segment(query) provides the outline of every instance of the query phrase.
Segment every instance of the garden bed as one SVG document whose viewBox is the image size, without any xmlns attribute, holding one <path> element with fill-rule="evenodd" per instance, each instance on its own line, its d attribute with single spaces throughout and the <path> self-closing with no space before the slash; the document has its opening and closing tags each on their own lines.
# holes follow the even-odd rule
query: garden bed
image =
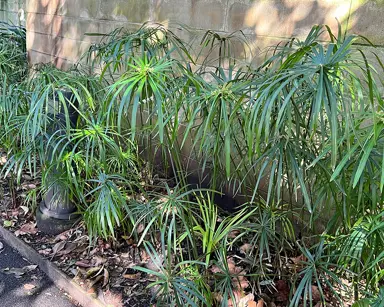
<svg viewBox="0 0 384 307">
<path fill-rule="evenodd" d="M 29 191 L 34 189 L 40 184 L 25 173 L 20 186 L 14 185 L 10 187 L 10 178 L 0 181 L 0 186 L 2 193 L 2 200 L 0 210 L 0 224 L 32 247 L 44 258 L 52 262 L 88 293 L 109 305 L 118 307 L 122 306 L 139 307 L 156 306 L 156 287 L 147 287 L 156 280 L 155 276 L 138 271 L 137 266 L 147 268 L 158 272 L 158 268 L 143 246 L 138 246 L 134 238 L 118 234 L 118 239 L 107 241 L 100 239 L 92 243 L 83 223 L 75 225 L 71 229 L 56 236 L 46 235 L 40 232 L 36 226 L 35 216 L 27 205 L 26 200 Z M 287 279 L 270 280 L 270 285 L 257 289 L 250 284 L 253 272 L 248 270 L 247 260 L 245 256 L 252 247 L 248 243 L 240 241 L 228 251 L 227 260 L 230 273 L 234 276 L 232 283 L 236 302 L 240 307 L 253 306 L 261 307 L 266 306 L 286 306 L 289 302 L 291 281 L 288 275 L 301 269 L 301 262 L 305 260 L 304 256 L 299 253 L 284 257 Z M 313 304 L 321 307 L 321 298 L 317 288 L 313 284 Z M 327 306 L 339 306 L 330 293 L 325 293 L 328 302 Z M 219 266 L 213 264 L 208 271 L 213 275 L 223 273 Z M 223 298 L 221 292 L 214 292 L 216 304 L 222 303 Z M 156 239 L 157 243 L 156 249 L 161 252 L 160 234 Z M 238 231 L 233 230 L 232 238 L 238 237 Z M 232 299 L 228 299 L 228 306 L 232 306 Z M 3 152 L 2 158 L 4 164 L 6 157 Z M 279 269 L 271 266 L 270 271 Z M 147 226 L 143 224 L 141 232 Z"/>
</svg>

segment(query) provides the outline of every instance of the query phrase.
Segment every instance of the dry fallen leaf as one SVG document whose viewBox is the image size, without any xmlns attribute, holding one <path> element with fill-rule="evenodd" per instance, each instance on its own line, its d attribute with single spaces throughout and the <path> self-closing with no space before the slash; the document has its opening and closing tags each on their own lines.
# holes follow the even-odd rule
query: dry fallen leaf
<svg viewBox="0 0 384 307">
<path fill-rule="evenodd" d="M 312 298 L 313 302 L 319 302 L 321 299 L 321 294 L 318 288 L 318 287 L 313 285 L 312 288 Z"/>
<path fill-rule="evenodd" d="M 25 206 L 21 206 L 20 207 L 23 211 L 25 216 L 29 211 L 29 207 Z"/>
<path fill-rule="evenodd" d="M 98 251 L 99 253 L 99 248 L 97 247 L 95 248 L 91 251 L 89 253 L 90 256 L 94 256 Z"/>
<path fill-rule="evenodd" d="M 145 227 L 145 225 L 141 223 L 137 226 L 136 230 L 138 234 L 140 234 L 144 231 Z"/>
<path fill-rule="evenodd" d="M 6 156 L 2 156 L 0 159 L 0 165 L 2 165 L 6 164 L 7 160 L 7 157 Z"/>
<path fill-rule="evenodd" d="M 290 292 L 290 289 L 288 284 L 287 281 L 283 280 L 278 280 L 277 282 L 276 280 L 275 286 L 277 290 L 277 292 L 275 295 L 275 300 L 278 302 L 284 302 L 288 301 Z"/>
<path fill-rule="evenodd" d="M 71 253 L 72 251 L 76 249 L 78 245 L 74 243 L 69 242 L 65 245 L 65 249 L 62 250 L 57 252 L 57 256 L 66 255 Z"/>
<path fill-rule="evenodd" d="M 78 261 L 74 264 L 78 266 L 80 267 L 87 268 L 93 267 L 92 266 L 92 265 L 85 261 Z"/>
<path fill-rule="evenodd" d="M 264 305 L 265 305 L 263 300 L 262 299 L 258 301 L 256 306 L 256 304 L 254 301 L 255 305 L 253 306 L 258 307 L 264 307 Z M 251 307 L 249 304 L 248 307 Z"/>
<path fill-rule="evenodd" d="M 221 303 L 223 299 L 222 294 L 218 293 L 219 292 L 214 292 L 213 295 L 214 300 L 219 303 Z"/>
<path fill-rule="evenodd" d="M 43 255 L 45 256 L 49 256 L 51 254 L 52 250 L 53 249 L 48 248 L 48 249 L 39 250 L 38 253 Z"/>
<path fill-rule="evenodd" d="M 249 306 L 249 302 L 254 301 L 254 297 L 255 298 L 253 294 L 251 293 L 241 298 L 238 303 L 238 307 L 245 307 Z"/>
<path fill-rule="evenodd" d="M 303 262 L 306 262 L 307 260 L 305 256 L 303 255 L 301 255 L 297 257 L 291 257 L 290 260 L 292 263 L 293 264 L 288 264 L 288 267 L 292 267 L 296 269 L 297 270 L 301 270 L 303 267 Z"/>
<path fill-rule="evenodd" d="M 94 265 L 95 266 L 99 266 L 105 263 L 106 263 L 107 259 L 104 258 L 100 256 L 94 256 L 92 261 Z"/>
<path fill-rule="evenodd" d="M 234 288 L 239 290 L 243 290 L 249 287 L 249 283 L 247 279 L 243 276 L 238 276 L 236 279 L 236 277 L 232 279 L 232 284 Z"/>
<path fill-rule="evenodd" d="M 24 289 L 29 290 L 31 290 L 35 288 L 36 286 L 32 284 L 24 284 Z"/>
<path fill-rule="evenodd" d="M 29 265 L 22 268 L 22 269 L 25 273 L 33 271 L 36 269 L 37 269 L 38 265 Z"/>
<path fill-rule="evenodd" d="M 20 278 L 26 273 L 30 272 L 34 270 L 39 266 L 36 265 L 31 265 L 21 268 L 6 268 L 1 271 L 5 274 L 14 274 L 15 276 L 15 278 Z"/>
<path fill-rule="evenodd" d="M 26 184 L 22 184 L 22 189 L 26 191 L 27 191 L 31 190 L 36 189 L 37 186 L 35 184 L 31 183 L 27 184 L 29 183 L 24 183 Z"/>
<path fill-rule="evenodd" d="M 227 304 L 228 307 L 232 307 L 236 306 L 240 307 L 240 304 L 239 303 L 241 299 L 241 292 L 237 290 L 233 291 L 233 293 L 235 301 L 234 303 L 232 298 L 229 298 Z"/>
<path fill-rule="evenodd" d="M 269 305 L 270 304 L 272 300 L 271 297 L 270 297 L 265 293 L 259 293 L 258 295 L 260 298 L 260 300 L 261 298 L 268 307 Z"/>
<path fill-rule="evenodd" d="M 130 245 L 134 245 L 135 244 L 135 240 L 133 238 L 130 238 L 126 239 L 127 244 Z"/>
<path fill-rule="evenodd" d="M 122 294 L 120 293 L 116 293 L 112 292 L 109 290 L 108 290 L 104 292 L 104 300 L 107 306 L 114 307 L 123 307 L 123 301 Z"/>
<path fill-rule="evenodd" d="M 32 176 L 29 175 L 24 173 L 22 176 L 23 179 L 30 181 L 33 179 Z"/>
<path fill-rule="evenodd" d="M 236 266 L 234 261 L 233 258 L 228 258 L 227 260 L 228 270 L 230 274 L 236 274 Z"/>
<path fill-rule="evenodd" d="M 258 306 L 258 304 L 254 301 L 249 301 L 247 305 L 247 307 L 263 307 L 263 304 L 262 306 Z"/>
<path fill-rule="evenodd" d="M 150 258 L 150 257 L 144 249 L 141 249 L 140 252 L 140 257 L 142 262 L 147 262 Z"/>
<path fill-rule="evenodd" d="M 26 273 L 20 268 L 6 268 L 2 269 L 2 271 L 3 273 L 8 275 L 13 274 L 15 275 L 15 278 L 20 278 Z"/>
<path fill-rule="evenodd" d="M 141 274 L 139 273 L 135 273 L 137 274 L 125 274 L 124 273 L 123 278 L 133 280 L 139 279 L 141 276 Z"/>
<path fill-rule="evenodd" d="M 243 244 L 240 248 L 240 252 L 243 254 L 248 254 L 252 249 L 252 245 L 247 243 Z"/>
<path fill-rule="evenodd" d="M 56 243 L 52 249 L 53 253 L 52 255 L 52 259 L 54 258 L 59 251 L 63 250 L 64 246 L 65 248 L 66 242 L 67 241 L 61 241 L 57 243 Z"/>
<path fill-rule="evenodd" d="M 89 269 L 86 274 L 86 277 L 89 278 L 93 278 L 97 276 L 103 271 L 103 267 L 95 267 L 90 269 Z"/>
<path fill-rule="evenodd" d="M 66 230 L 68 231 L 65 231 L 56 236 L 54 240 L 56 242 L 61 241 L 65 241 L 67 240 L 69 236 L 70 230 Z"/>
<path fill-rule="evenodd" d="M 222 273 L 221 267 L 220 269 L 217 265 L 213 265 L 210 269 L 210 270 L 213 274 Z"/>
<path fill-rule="evenodd" d="M 238 230 L 233 230 L 228 234 L 228 238 L 232 238 L 233 239 L 237 237 L 240 233 L 240 231 Z"/>
<path fill-rule="evenodd" d="M 108 284 L 109 280 L 109 273 L 105 268 L 104 271 L 104 276 L 103 283 L 102 287 L 104 287 Z"/>
</svg>

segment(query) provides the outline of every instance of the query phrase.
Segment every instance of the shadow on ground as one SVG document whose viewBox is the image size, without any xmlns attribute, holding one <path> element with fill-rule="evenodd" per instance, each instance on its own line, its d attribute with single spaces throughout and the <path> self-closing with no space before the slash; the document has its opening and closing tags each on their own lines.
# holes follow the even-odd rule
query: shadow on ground
<svg viewBox="0 0 384 307">
<path fill-rule="evenodd" d="M 24 307 L 75 307 L 76 305 L 71 302 L 65 294 L 55 287 L 51 280 L 41 271 L 38 268 L 26 273 L 17 279 L 15 274 L 8 274 L 4 273 L 4 269 L 11 269 L 15 268 L 19 269 L 31 265 L 15 251 L 5 244 L 0 236 L 0 241 L 4 248 L 0 252 L 0 296 L 1 306 Z M 34 288 L 30 290 L 31 286 L 32 284 Z"/>
</svg>

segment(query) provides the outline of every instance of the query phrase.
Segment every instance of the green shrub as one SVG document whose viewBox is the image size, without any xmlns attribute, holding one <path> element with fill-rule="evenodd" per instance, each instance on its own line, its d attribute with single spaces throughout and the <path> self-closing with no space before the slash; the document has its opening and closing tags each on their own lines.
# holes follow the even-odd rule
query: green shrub
<svg viewBox="0 0 384 307">
<path fill-rule="evenodd" d="M 0 73 L 3 79 L 9 84 L 14 84 L 21 81 L 26 77 L 28 66 L 27 60 L 26 45 L 26 32 L 25 28 L 20 27 L 9 24 L 4 22 L 0 22 Z"/>
<path fill-rule="evenodd" d="M 370 57 L 359 47 L 362 37 L 346 35 L 340 31 L 336 37 L 328 27 L 314 26 L 304 41 L 293 39 L 284 46 L 277 47 L 259 67 L 247 66 L 233 60 L 230 45 L 244 39 L 234 34 L 225 37 L 211 31 L 205 34 L 196 54 L 171 31 L 160 25 L 146 24 L 136 31 L 117 30 L 103 37 L 101 43 L 92 47 L 86 56 L 90 66 L 101 71 L 100 76 L 91 76 L 77 68 L 64 72 L 49 66 L 37 66 L 31 77 L 15 84 L 11 82 L 13 67 L 0 66 L 10 77 L 3 80 L 0 119 L 3 132 L 1 143 L 8 151 L 9 159 L 2 172 L 19 176 L 25 168 L 34 176 L 41 176 L 44 185 L 48 188 L 52 169 L 61 169 L 61 175 L 57 177 L 84 214 L 85 222 L 91 237 L 116 238 L 119 230 L 135 237 L 146 249 L 157 269 L 139 269 L 156 277 L 158 301 L 170 305 L 213 305 L 215 292 L 223 292 L 222 306 L 235 297 L 233 280 L 250 276 L 256 289 L 271 284 L 284 274 L 287 255 L 303 255 L 302 269 L 291 278 L 291 306 L 312 304 L 312 285 L 316 286 L 324 303 L 326 288 L 336 295 L 345 278 L 353 283 L 356 301 L 362 292 L 362 280 L 368 301 L 379 293 L 379 286 L 383 281 L 383 199 L 384 173 L 382 80 L 377 69 L 384 69 L 379 56 Z M 214 202 L 214 196 L 230 188 L 232 194 L 243 200 L 241 210 L 225 218 Z M 229 266 L 229 250 L 246 241 L 253 245 L 243 258 L 247 272 L 234 273 Z M 171 171 L 174 184 L 151 185 L 145 180 L 153 178 L 158 154 L 163 158 L 163 172 Z M 191 169 L 188 164 L 190 159 L 197 161 L 205 190 L 196 190 L 188 184 Z M 23 52 L 18 39 L 3 48 L 0 39 L 0 49 L 11 54 L 17 46 L 19 54 Z M 299 238 L 293 228 L 297 221 L 306 226 L 304 236 Z M 68 101 L 60 91 L 70 91 L 77 99 L 78 105 Z M 75 109 L 79 116 L 75 126 L 71 125 L 69 107 Z M 58 122 L 55 115 L 60 112 L 64 113 L 64 121 Z M 219 267 L 218 272 L 212 272 L 212 265 Z M 319 223 L 326 223 L 319 234 Z M 217 68 L 207 67 L 214 62 Z"/>
</svg>

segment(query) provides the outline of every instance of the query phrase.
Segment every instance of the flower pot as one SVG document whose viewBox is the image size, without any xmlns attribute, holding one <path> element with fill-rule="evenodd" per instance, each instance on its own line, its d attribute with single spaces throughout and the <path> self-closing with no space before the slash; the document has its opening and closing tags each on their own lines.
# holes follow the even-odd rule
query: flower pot
<svg viewBox="0 0 384 307">
<path fill-rule="evenodd" d="M 72 227 L 79 219 L 79 214 L 77 214 L 77 207 L 70 199 L 68 193 L 67 188 L 54 179 L 58 175 L 60 175 L 61 170 L 56 168 L 51 170 L 51 175 L 47 178 L 51 177 L 53 181 L 51 181 L 44 199 L 41 203 L 37 211 L 37 227 L 43 232 L 49 234 L 58 234 Z M 75 128 L 78 117 L 78 114 L 76 110 L 77 104 L 76 97 L 71 93 L 73 92 L 61 91 L 67 102 L 68 113 L 71 126 Z M 64 126 L 66 123 L 66 114 L 61 110 L 55 110 L 54 115 L 55 120 L 50 132 L 51 134 L 55 133 L 60 126 Z M 52 159 L 54 145 L 47 149 L 49 159 Z M 56 98 L 52 104 L 55 108 L 57 106 L 58 96 Z"/>
</svg>

